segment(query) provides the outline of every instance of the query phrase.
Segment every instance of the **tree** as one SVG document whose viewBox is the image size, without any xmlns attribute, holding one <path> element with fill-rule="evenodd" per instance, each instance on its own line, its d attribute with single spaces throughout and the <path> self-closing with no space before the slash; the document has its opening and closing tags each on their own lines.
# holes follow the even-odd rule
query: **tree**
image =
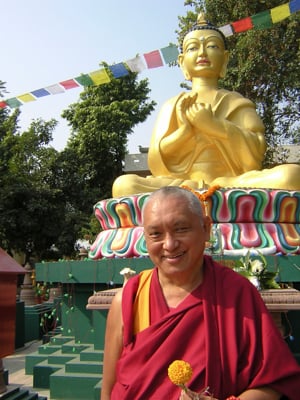
<svg viewBox="0 0 300 400">
<path fill-rule="evenodd" d="M 293 14 L 288 18 L 273 25 L 268 29 L 257 30 L 253 29 L 228 37 L 228 44 L 231 55 L 227 75 L 220 85 L 230 90 L 236 90 L 255 103 L 266 127 L 266 137 L 268 148 L 265 159 L 265 166 L 272 166 L 277 145 L 299 143 L 300 97 L 300 79 L 299 22 L 300 18 L 299 14 Z M 187 0 L 184 4 L 193 8 L 188 11 L 186 16 L 179 17 L 179 28 L 178 35 L 179 41 L 200 11 L 205 10 L 207 19 L 217 26 L 223 26 L 229 23 L 245 18 L 286 3 L 286 1 L 278 0 L 250 1 L 244 0 L 237 2 L 233 0 L 224 1 L 218 0 Z"/>
<path fill-rule="evenodd" d="M 128 75 L 118 79 L 111 77 L 111 82 L 97 86 L 88 86 L 80 96 L 80 101 L 71 106 L 61 114 L 69 123 L 72 133 L 66 148 L 65 157 L 73 158 L 79 161 L 75 164 L 68 163 L 69 174 L 75 174 L 75 187 L 81 202 L 81 210 L 86 210 L 97 201 L 103 198 L 111 197 L 111 190 L 113 182 L 122 172 L 123 163 L 127 149 L 127 138 L 132 132 L 135 125 L 146 120 L 147 116 L 154 110 L 155 102 L 148 99 L 150 90 L 146 79 L 138 81 L 136 73 L 128 72 Z M 103 62 L 104 67 L 108 66 Z"/>
<path fill-rule="evenodd" d="M 14 250 L 29 255 L 33 252 L 40 258 L 44 253 L 55 241 L 61 228 L 60 223 L 64 217 L 64 209 L 63 194 L 58 188 L 54 188 L 49 185 L 51 169 L 51 164 L 55 162 L 57 151 L 47 145 L 52 139 L 52 132 L 56 124 L 55 120 L 48 121 L 34 120 L 28 130 L 22 133 L 18 132 L 18 117 L 21 111 L 17 110 L 10 114 L 9 109 L 0 109 L 0 116 L 0 245 L 10 253 Z"/>
<path fill-rule="evenodd" d="M 18 127 L 19 110 L 0 109 L 0 245 L 10 252 L 15 250 L 29 255 L 33 253 L 40 259 L 58 258 L 60 255 L 73 256 L 75 251 L 74 247 L 75 241 L 83 235 L 95 232 L 95 224 L 93 212 L 93 204 L 100 199 L 111 196 L 112 181 L 122 173 L 122 163 L 126 154 L 127 135 L 131 133 L 136 124 L 144 121 L 154 108 L 155 103 L 149 100 L 148 95 L 150 91 L 147 80 L 137 81 L 137 74 L 130 73 L 125 78 L 113 79 L 106 85 L 87 87 L 81 95 L 81 100 L 62 112 L 72 128 L 72 135 L 65 149 L 59 153 L 49 145 L 52 139 L 52 134 L 57 122 L 53 119 L 47 122 L 40 119 L 34 120 L 28 130 L 21 133 Z M 0 81 L 0 98 L 6 85 Z M 54 254 L 50 249 L 54 247 L 60 251 Z"/>
</svg>

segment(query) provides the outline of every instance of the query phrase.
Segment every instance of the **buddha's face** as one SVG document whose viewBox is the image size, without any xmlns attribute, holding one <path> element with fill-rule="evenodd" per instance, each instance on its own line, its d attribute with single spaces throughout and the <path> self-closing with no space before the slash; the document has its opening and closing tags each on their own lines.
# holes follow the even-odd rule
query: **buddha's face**
<svg viewBox="0 0 300 400">
<path fill-rule="evenodd" d="M 209 78 L 215 78 L 224 77 L 228 60 L 228 51 L 225 50 L 224 42 L 220 33 L 214 30 L 208 29 L 204 29 L 202 30 L 195 30 L 188 33 L 185 37 L 183 43 L 183 52 L 179 56 L 178 60 L 186 78 L 189 80 L 196 77 Z"/>
</svg>

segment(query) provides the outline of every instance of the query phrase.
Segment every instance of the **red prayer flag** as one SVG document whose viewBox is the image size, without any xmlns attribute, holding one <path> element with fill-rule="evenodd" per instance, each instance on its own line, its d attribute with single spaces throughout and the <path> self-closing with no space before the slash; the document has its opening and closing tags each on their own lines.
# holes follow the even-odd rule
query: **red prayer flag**
<svg viewBox="0 0 300 400">
<path fill-rule="evenodd" d="M 144 54 L 144 57 L 147 65 L 149 69 L 151 68 L 155 68 L 163 66 L 163 63 L 159 50 L 156 50 L 149 53 Z"/>
<path fill-rule="evenodd" d="M 253 28 L 253 23 L 251 17 L 247 17 L 247 18 L 242 19 L 238 21 L 231 23 L 231 24 L 233 27 L 235 32 L 238 33 L 246 31 Z"/>
<path fill-rule="evenodd" d="M 7 103 L 5 101 L 1 101 L 3 102 L 0 102 L 0 108 L 4 108 L 7 107 Z"/>
<path fill-rule="evenodd" d="M 70 79 L 66 80 L 58 83 L 61 85 L 67 90 L 70 89 L 77 87 L 79 87 L 79 84 L 73 79 Z"/>
</svg>

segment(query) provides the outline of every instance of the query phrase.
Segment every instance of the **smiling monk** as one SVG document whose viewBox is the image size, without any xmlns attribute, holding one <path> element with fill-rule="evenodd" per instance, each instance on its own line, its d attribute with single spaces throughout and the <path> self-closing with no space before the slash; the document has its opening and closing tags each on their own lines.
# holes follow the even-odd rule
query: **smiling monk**
<svg viewBox="0 0 300 400">
<path fill-rule="evenodd" d="M 147 249 L 155 267 L 130 279 L 114 299 L 109 312 L 106 332 L 101 400 L 147 400 L 209 399 L 272 400 L 286 399 L 299 400 L 300 368 L 276 327 L 258 291 L 249 280 L 228 268 L 215 262 L 209 257 L 203 255 L 205 244 L 210 234 L 210 219 L 204 215 L 199 200 L 190 190 L 169 186 L 160 189 L 150 195 L 143 209 L 143 223 Z M 168 367 L 176 360 L 183 360 L 191 365 L 193 373 L 188 385 L 190 391 L 186 394 L 168 378 Z M 198 395 L 208 387 L 213 396 Z"/>
</svg>

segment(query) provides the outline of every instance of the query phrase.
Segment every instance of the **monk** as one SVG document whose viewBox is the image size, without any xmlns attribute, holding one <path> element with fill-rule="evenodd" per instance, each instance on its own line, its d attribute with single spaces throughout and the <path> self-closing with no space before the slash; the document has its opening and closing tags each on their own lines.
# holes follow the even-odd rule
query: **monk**
<svg viewBox="0 0 300 400">
<path fill-rule="evenodd" d="M 160 189 L 150 195 L 143 209 L 143 221 L 146 243 L 149 255 L 155 267 L 131 278 L 113 300 L 108 316 L 105 343 L 101 400 L 153 400 L 204 399 L 277 400 L 281 399 L 298 400 L 300 389 L 300 368 L 276 327 L 258 291 L 250 281 L 232 270 L 213 261 L 211 257 L 204 255 L 204 248 L 210 234 L 210 218 L 203 215 L 201 203 L 191 191 L 178 187 L 169 186 Z M 168 368 L 176 359 L 190 363 L 193 371 L 186 393 L 168 379 Z"/>
<path fill-rule="evenodd" d="M 161 110 L 152 135 L 148 157 L 148 164 L 152 175 L 145 178 L 132 174 L 120 176 L 113 184 L 113 197 L 153 191 L 163 186 L 174 185 L 185 185 L 197 189 L 206 188 L 210 186 L 268 188 L 292 190 L 300 190 L 300 166 L 296 164 L 281 165 L 271 169 L 261 169 L 266 147 L 263 124 L 255 109 L 255 105 L 238 93 L 218 88 L 218 80 L 225 76 L 229 56 L 224 35 L 215 27 L 203 19 L 203 15 L 200 15 L 197 23 L 184 38 L 178 61 L 185 78 L 192 82 L 192 91 L 184 92 L 166 102 Z"/>
</svg>

